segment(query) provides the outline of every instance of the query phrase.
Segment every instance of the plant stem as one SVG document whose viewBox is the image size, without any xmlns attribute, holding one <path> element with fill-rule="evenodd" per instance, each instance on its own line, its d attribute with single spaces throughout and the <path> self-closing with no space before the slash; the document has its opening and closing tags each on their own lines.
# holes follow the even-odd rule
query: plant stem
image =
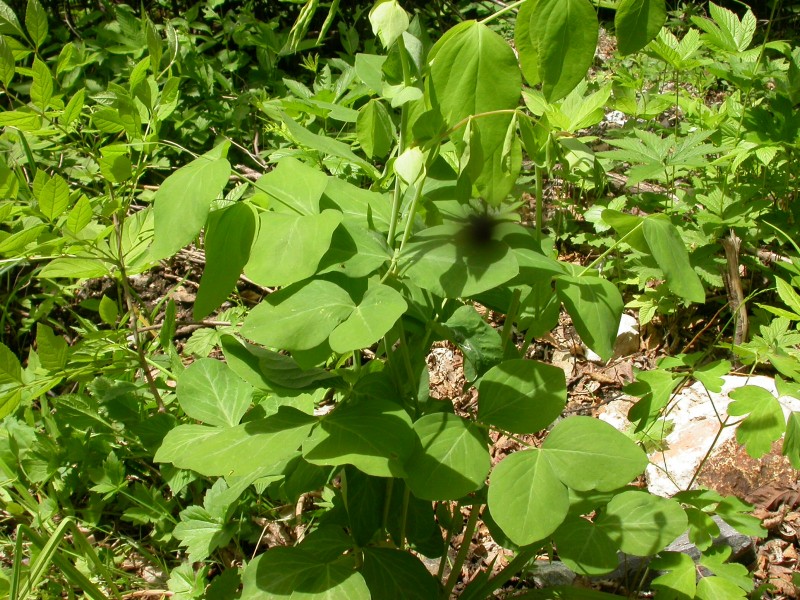
<svg viewBox="0 0 800 600">
<path fill-rule="evenodd" d="M 405 550 L 405 544 L 408 510 L 410 499 L 410 489 L 407 484 L 404 483 L 404 489 L 402 509 L 400 533 L 399 548 L 401 550 Z"/>
<path fill-rule="evenodd" d="M 541 240 L 542 234 L 543 193 L 542 168 L 537 165 L 535 168 L 535 198 L 536 202 L 535 209 L 535 228 L 537 240 Z"/>
<path fill-rule="evenodd" d="M 579 276 L 582 276 L 594 268 L 607 256 L 611 253 L 616 250 L 617 247 L 640 229 L 643 225 L 643 221 L 640 221 L 636 226 L 614 243 L 614 244 L 601 254 L 591 263 L 583 269 Z"/>
<path fill-rule="evenodd" d="M 532 546 L 528 546 L 520 549 L 512 560 L 499 572 L 494 576 L 485 581 L 483 581 L 474 593 L 470 589 L 470 597 L 477 598 L 485 598 L 490 597 L 492 591 L 498 588 L 502 585 L 522 569 L 536 554 L 538 549 Z"/>
<path fill-rule="evenodd" d="M 471 507 L 470 514 L 463 535 L 461 545 L 446 583 L 442 598 L 447 599 L 455 586 L 461 573 L 461 570 L 471 545 L 471 541 L 477 525 L 481 506 L 476 504 Z"/>
<path fill-rule="evenodd" d="M 517 8 L 523 4 L 526 0 L 519 0 L 502 8 L 496 12 L 484 18 L 480 23 L 485 25 L 493 20 L 506 13 Z"/>
<path fill-rule="evenodd" d="M 449 507 L 450 512 L 450 523 L 447 529 L 446 535 L 444 539 L 444 550 L 440 561 L 437 575 L 437 579 L 442 580 L 444 572 L 449 556 L 449 549 L 451 540 L 453 536 L 454 526 L 456 515 L 460 515 L 461 503 L 457 502 L 454 508 Z"/>
</svg>

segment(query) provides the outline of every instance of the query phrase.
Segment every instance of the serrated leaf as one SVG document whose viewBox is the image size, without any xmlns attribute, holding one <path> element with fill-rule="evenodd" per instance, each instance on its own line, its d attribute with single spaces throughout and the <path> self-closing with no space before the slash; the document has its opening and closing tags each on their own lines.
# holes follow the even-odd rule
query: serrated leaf
<svg viewBox="0 0 800 600">
<path fill-rule="evenodd" d="M 48 33 L 48 22 L 47 13 L 39 1 L 40 0 L 28 0 L 26 9 L 25 24 L 28 33 L 33 41 L 37 50 L 45 40 Z"/>
<path fill-rule="evenodd" d="M 49 67 L 36 57 L 33 64 L 33 82 L 30 89 L 30 95 L 32 103 L 43 111 L 48 110 L 54 91 L 54 82 Z"/>
<path fill-rule="evenodd" d="M 350 406 L 341 406 L 323 418 L 303 445 L 303 458 L 312 464 L 337 466 L 351 464 L 366 474 L 381 477 L 403 477 L 405 473 L 402 465 L 412 453 L 414 437 L 410 418 L 398 404 L 384 400 L 373 399 Z"/>
<path fill-rule="evenodd" d="M 37 351 L 41 365 L 44 369 L 51 373 L 56 373 L 62 371 L 66 364 L 68 352 L 68 346 L 66 341 L 63 337 L 55 335 L 51 327 L 37 322 L 37 331 L 36 335 Z"/>
<path fill-rule="evenodd" d="M 14 353 L 4 344 L 0 341 L 0 385 L 7 384 L 22 384 L 22 369 L 20 361 Z"/>
<path fill-rule="evenodd" d="M 291 350 L 308 350 L 316 347 L 327 340 L 332 331 L 352 313 L 355 304 L 345 290 L 333 283 L 323 280 L 313 280 L 289 286 L 271 294 L 250 312 L 245 319 L 241 334 L 268 347 Z"/>
<path fill-rule="evenodd" d="M 209 557 L 215 549 L 227 545 L 232 536 L 232 532 L 227 529 L 222 518 L 211 515 L 205 508 L 198 506 L 191 506 L 180 512 L 180 521 L 173 530 L 173 535 L 180 541 L 182 546 L 186 547 L 190 558 L 194 562 L 202 561 Z"/>
<path fill-rule="evenodd" d="M 556 530 L 566 517 L 569 509 L 569 495 L 566 487 L 559 479 L 550 462 L 541 450 L 533 449 L 514 453 L 503 459 L 492 471 L 488 495 L 488 504 L 495 522 L 512 541 L 520 546 L 527 545 L 546 538 Z"/>
<path fill-rule="evenodd" d="M 800 320 L 800 294 L 797 293 L 793 287 L 780 278 L 776 278 L 776 286 L 777 292 L 782 301 L 793 311 L 795 320 Z"/>
<path fill-rule="evenodd" d="M 230 163 L 224 158 L 230 142 L 225 142 L 171 174 L 160 186 L 154 197 L 155 222 L 154 241 L 151 247 L 151 256 L 154 260 L 170 256 L 191 242 L 205 224 L 212 201 L 219 196 L 227 183 L 231 170 Z"/>
<path fill-rule="evenodd" d="M 188 416 L 207 424 L 224 427 L 237 425 L 249 407 L 252 401 L 253 388 L 236 374 L 223 362 L 211 359 L 200 359 L 192 364 L 182 372 L 177 381 L 177 397 L 181 407 Z"/>
<path fill-rule="evenodd" d="M 794 469 L 800 469 L 800 412 L 792 412 L 788 417 L 782 450 L 782 454 L 787 457 L 792 465 Z"/>
<path fill-rule="evenodd" d="M 561 413 L 566 403 L 567 395 L 566 381 L 562 369 L 532 360 L 517 359 L 506 361 L 490 369 L 481 379 L 479 383 L 478 417 L 480 421 L 514 433 L 534 433 L 543 429 L 552 423 Z"/>
<path fill-rule="evenodd" d="M 559 422 L 548 435 L 541 448 L 557 477 L 566 485 L 575 490 L 582 491 L 594 489 L 600 491 L 609 491 L 627 484 L 643 472 L 649 462 L 644 451 L 629 438 L 607 423 L 589 417 L 575 416 Z"/>
<path fill-rule="evenodd" d="M 67 127 L 73 123 L 80 115 L 84 105 L 85 89 L 81 88 L 74 94 L 65 107 L 60 120 L 60 124 L 65 127 Z"/>
<path fill-rule="evenodd" d="M 414 423 L 417 440 L 414 452 L 406 463 L 407 482 L 416 497 L 428 500 L 454 500 L 482 487 L 491 465 L 487 444 L 480 431 L 474 424 L 454 414 L 442 412 L 424 416 Z"/>
<path fill-rule="evenodd" d="M 40 192 L 38 196 L 39 209 L 46 218 L 52 222 L 59 218 L 67 208 L 69 203 L 69 187 L 66 181 L 60 176 L 56 174 L 47 180 Z"/>
<path fill-rule="evenodd" d="M 748 415 L 738 426 L 736 430 L 736 437 L 738 442 L 746 447 L 748 454 L 754 458 L 759 458 L 770 451 L 773 442 L 780 438 L 785 430 L 785 422 L 781 405 L 771 392 L 757 386 L 748 385 L 739 388 L 730 393 L 730 397 L 735 401 L 728 406 L 728 413 L 732 416 Z"/>
<path fill-rule="evenodd" d="M 22 28 L 18 19 L 12 8 L 7 4 L 1 0 L 0 1 L 0 25 L 4 25 L 9 28 L 23 39 L 25 38 Z"/>
<path fill-rule="evenodd" d="M 7 87 L 12 80 L 15 73 L 15 68 L 16 68 L 14 56 L 12 51 L 4 36 L 0 35 L 0 83 Z"/>
<path fill-rule="evenodd" d="M 715 511 L 724 521 L 741 533 L 756 537 L 764 537 L 768 534 L 766 530 L 762 525 L 761 520 L 751 514 L 753 509 L 752 505 L 744 502 L 734 496 L 727 496 L 716 505 Z"/>
<path fill-rule="evenodd" d="M 41 129 L 42 119 L 40 115 L 29 110 L 11 110 L 0 112 L 0 126 L 11 126 L 24 131 L 35 131 Z"/>
</svg>

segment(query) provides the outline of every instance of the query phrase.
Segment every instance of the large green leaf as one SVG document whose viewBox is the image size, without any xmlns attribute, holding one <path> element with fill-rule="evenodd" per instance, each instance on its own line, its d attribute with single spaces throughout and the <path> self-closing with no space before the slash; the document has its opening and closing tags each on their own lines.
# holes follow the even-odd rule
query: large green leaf
<svg viewBox="0 0 800 600">
<path fill-rule="evenodd" d="M 257 557 L 246 566 L 242 579 L 243 587 L 240 600 L 370 600 L 371 596 L 363 577 L 355 568 L 355 558 L 353 554 L 345 555 L 336 547 L 313 539 L 314 533 L 299 546 L 291 547 L 276 547 Z"/>
<path fill-rule="evenodd" d="M 660 31 L 666 20 L 666 4 L 664 0 L 620 0 L 616 10 L 615 23 L 619 52 L 624 55 L 631 54 L 644 48 Z"/>
<path fill-rule="evenodd" d="M 465 376 L 470 383 L 492 367 L 498 364 L 503 358 L 502 340 L 497 330 L 484 320 L 473 305 L 465 305 L 460 307 L 441 325 L 442 335 L 458 346 L 464 357 L 464 366 Z"/>
<path fill-rule="evenodd" d="M 261 214 L 259 231 L 250 253 L 250 259 L 245 268 L 245 273 L 258 284 L 271 287 L 286 286 L 307 278 L 315 273 L 322 258 L 329 249 L 333 233 L 341 222 L 342 214 L 335 210 L 325 210 L 320 214 L 300 215 L 280 213 L 269 211 Z"/>
<path fill-rule="evenodd" d="M 542 90 L 546 98 L 551 102 L 565 96 L 582 80 L 592 63 L 598 36 L 598 24 L 595 10 L 589 0 L 529 0 L 523 6 L 518 18 L 516 40 L 526 78 L 531 85 L 542 83 Z"/>
<path fill-rule="evenodd" d="M 310 350 L 325 342 L 332 331 L 351 314 L 355 305 L 346 291 L 335 284 L 324 280 L 314 280 L 295 284 L 271 294 L 250 312 L 245 319 L 241 332 L 244 336 L 268 347 L 289 350 Z"/>
<path fill-rule="evenodd" d="M 276 392 L 282 395 L 296 394 L 303 391 L 332 386 L 338 379 L 334 374 L 320 368 L 302 369 L 292 357 L 243 342 L 230 335 L 222 335 L 221 342 L 227 363 L 236 374 L 256 388 Z"/>
<path fill-rule="evenodd" d="M 42 45 L 46 38 L 48 33 L 48 20 L 47 13 L 43 7 L 39 0 L 28 0 L 25 18 L 25 25 L 27 30 L 37 49 Z"/>
<path fill-rule="evenodd" d="M 181 407 L 188 416 L 209 425 L 224 426 L 236 426 L 251 404 L 253 388 L 230 369 L 228 365 L 218 360 L 204 358 L 194 362 L 179 375 L 177 386 L 177 396 Z"/>
<path fill-rule="evenodd" d="M 392 258 L 385 241 L 385 237 L 380 235 L 364 226 L 343 222 L 333 233 L 328 251 L 320 261 L 318 270 L 319 274 L 328 273 L 340 273 L 353 278 L 365 277 L 373 273 L 385 263 Z"/>
<path fill-rule="evenodd" d="M 417 440 L 414 451 L 406 464 L 407 482 L 415 496 L 427 500 L 454 500 L 482 487 L 491 465 L 487 444 L 479 428 L 472 423 L 454 414 L 445 412 L 426 415 L 414 423 Z"/>
<path fill-rule="evenodd" d="M 541 450 L 531 449 L 512 454 L 503 459 L 492 471 L 488 495 L 488 504 L 495 522 L 512 541 L 520 546 L 527 545 L 546 538 L 556 530 L 566 517 L 569 509 L 569 497 L 567 488 L 559 479 L 549 461 Z"/>
<path fill-rule="evenodd" d="M 792 465 L 794 469 L 800 469 L 800 412 L 795 411 L 790 414 L 787 421 L 786 428 L 782 450 L 782 454 L 787 457 Z"/>
<path fill-rule="evenodd" d="M 329 177 L 320 171 L 301 162 L 291 157 L 286 157 L 279 161 L 276 168 L 262 176 L 254 185 L 256 189 L 266 193 L 278 201 L 283 210 L 305 215 L 319 214 L 320 210 L 320 199 L 328 184 Z"/>
<path fill-rule="evenodd" d="M 68 207 L 69 201 L 69 187 L 67 182 L 57 174 L 48 179 L 41 189 L 38 195 L 39 208 L 43 215 L 50 221 L 54 221 L 60 217 Z"/>
<path fill-rule="evenodd" d="M 453 28 L 435 44 L 430 53 L 430 80 L 434 104 L 438 107 L 447 125 L 451 127 L 468 116 L 498 110 L 516 108 L 521 94 L 521 77 L 514 52 L 502 37 L 485 25 L 469 20 Z"/>
<path fill-rule="evenodd" d="M 370 399 L 355 404 L 341 406 L 323 418 L 303 445 L 303 457 L 311 464 L 336 466 L 350 464 L 367 474 L 382 477 L 401 477 L 405 475 L 402 465 L 412 453 L 414 446 L 414 437 L 410 418 L 400 405 L 384 400 Z"/>
<path fill-rule="evenodd" d="M 628 437 L 607 423 L 590 417 L 574 416 L 559 422 L 550 433 L 542 445 L 542 450 L 557 477 L 570 488 L 580 491 L 594 490 L 609 491 L 627 484 L 643 472 L 649 462 L 643 450 Z"/>
<path fill-rule="evenodd" d="M 255 214 L 246 204 L 238 203 L 223 210 L 211 213 L 205 236 L 205 265 L 193 310 L 194 319 L 202 319 L 222 304 L 231 292 L 249 258 L 251 246 L 255 232 Z"/>
<path fill-rule="evenodd" d="M 389 548 L 369 547 L 363 549 L 364 561 L 361 572 L 370 590 L 372 599 L 393 600 L 429 600 L 438 596 L 439 592 L 439 585 L 437 580 L 430 574 L 421 561 L 408 552 Z"/>
<path fill-rule="evenodd" d="M 556 288 L 559 298 L 565 306 L 582 340 L 604 360 L 610 359 L 613 351 L 623 307 L 623 300 L 616 286 L 602 278 L 587 276 L 581 277 L 561 276 L 556 279 Z"/>
<path fill-rule="evenodd" d="M 745 446 L 749 455 L 754 458 L 759 458 L 770 451 L 773 442 L 777 440 L 784 433 L 786 425 L 781 405 L 771 392 L 757 386 L 748 385 L 739 388 L 730 393 L 730 397 L 734 400 L 728 408 L 728 413 L 732 416 L 748 415 L 738 426 L 736 430 L 737 441 Z"/>
<path fill-rule="evenodd" d="M 534 433 L 543 429 L 549 425 L 559 416 L 565 405 L 567 397 L 566 380 L 562 369 L 532 360 L 517 359 L 506 361 L 490 369 L 479 382 L 478 418 L 483 422 L 514 433 Z"/>
<path fill-rule="evenodd" d="M 0 385 L 7 384 L 17 383 L 21 384 L 23 382 L 22 377 L 22 369 L 21 364 L 17 356 L 4 344 L 0 342 Z"/>
<path fill-rule="evenodd" d="M 476 242 L 465 237 L 463 228 L 453 224 L 446 224 L 429 228 L 412 237 L 404 250 L 401 260 L 408 267 L 405 273 L 415 284 L 438 295 L 452 298 L 472 296 L 501 285 L 517 275 L 519 268 L 515 257 L 507 245 L 497 240 L 480 241 Z"/>
<path fill-rule="evenodd" d="M 206 222 L 212 201 L 219 196 L 227 183 L 231 170 L 230 165 L 225 156 L 230 143 L 224 142 L 175 172 L 164 180 L 154 197 L 155 223 L 154 243 L 151 247 L 152 258 L 156 260 L 170 256 L 191 242 Z"/>
<path fill-rule="evenodd" d="M 660 268 L 664 271 L 669 289 L 675 294 L 692 302 L 701 303 L 705 301 L 705 291 L 699 278 L 690 264 L 686 247 L 674 225 L 667 218 L 649 217 L 644 220 L 643 227 L 643 233 L 652 254 Z"/>
<path fill-rule="evenodd" d="M 347 318 L 330 333 L 329 344 L 335 352 L 344 353 L 361 348 L 369 347 L 383 336 L 405 312 L 407 305 L 402 295 L 389 286 L 378 284 L 368 288 L 361 301 Z"/>
<path fill-rule="evenodd" d="M 697 573 L 695 564 L 691 557 L 686 554 L 677 552 L 665 552 L 651 562 L 651 568 L 665 573 L 653 580 L 652 587 L 671 598 L 678 600 L 691 599 L 695 597 Z"/>
<path fill-rule="evenodd" d="M 193 470 L 205 476 L 241 476 L 278 466 L 284 460 L 295 453 L 316 422 L 315 418 L 295 409 L 282 407 L 276 415 L 226 428 L 184 424 L 172 429 L 164 439 L 154 458 L 155 462 L 169 462 L 179 468 Z"/>
<path fill-rule="evenodd" d="M 512 190 L 518 178 L 522 163 L 522 152 L 520 140 L 516 130 L 517 126 L 517 121 L 514 115 L 508 115 L 502 114 L 481 119 L 475 122 L 473 126 L 479 134 L 482 160 L 479 174 L 475 181 L 475 185 L 479 194 L 489 205 L 496 206 L 501 204 Z"/>
<path fill-rule="evenodd" d="M 603 529 L 583 518 L 576 516 L 571 516 L 557 529 L 553 536 L 558 552 L 559 558 L 572 570 L 582 575 L 593 576 L 605 574 L 614 570 L 618 564 L 617 552 L 618 547 L 606 533 Z"/>
<path fill-rule="evenodd" d="M 640 490 L 630 490 L 617 495 L 609 502 L 605 510 L 595 521 L 595 525 L 607 534 L 623 552 L 636 556 L 651 556 L 662 550 L 679 536 L 685 532 L 688 526 L 688 520 L 686 514 L 677 501 L 656 496 Z"/>
<path fill-rule="evenodd" d="M 370 159 L 374 157 L 383 158 L 388 154 L 392 147 L 395 137 L 395 129 L 388 111 L 382 102 L 372 99 L 359 110 L 356 133 L 358 140 L 363 150 Z"/>
</svg>

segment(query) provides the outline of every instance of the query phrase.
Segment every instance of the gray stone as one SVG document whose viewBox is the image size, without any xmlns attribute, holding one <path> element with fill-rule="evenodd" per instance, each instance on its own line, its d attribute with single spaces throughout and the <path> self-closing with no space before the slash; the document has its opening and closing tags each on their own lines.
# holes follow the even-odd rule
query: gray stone
<svg viewBox="0 0 800 600">
<path fill-rule="evenodd" d="M 751 537 L 741 533 L 729 525 L 717 515 L 712 517 L 717 524 L 720 530 L 720 535 L 712 541 L 713 545 L 726 545 L 730 547 L 732 551 L 731 558 L 733 560 L 743 555 L 754 548 L 754 541 Z M 678 538 L 665 549 L 666 551 L 681 552 L 686 554 L 696 561 L 700 559 L 700 550 L 693 544 L 689 541 L 688 532 Z"/>
<path fill-rule="evenodd" d="M 566 585 L 572 585 L 577 576 L 573 571 L 562 562 L 558 561 L 536 560 L 534 564 L 527 574 L 527 579 L 532 581 L 537 587 L 544 588 Z"/>
</svg>

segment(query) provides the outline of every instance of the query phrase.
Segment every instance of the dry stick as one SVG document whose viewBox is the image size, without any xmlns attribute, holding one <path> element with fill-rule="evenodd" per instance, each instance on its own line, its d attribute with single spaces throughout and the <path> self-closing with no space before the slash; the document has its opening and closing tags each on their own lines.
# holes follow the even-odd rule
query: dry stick
<svg viewBox="0 0 800 600">
<path fill-rule="evenodd" d="M 739 252 L 742 240 L 731 230 L 728 236 L 720 240 L 725 252 L 727 263 L 727 268 L 724 279 L 731 309 L 735 316 L 734 344 L 738 346 L 746 340 L 749 328 L 749 322 L 739 270 Z"/>
</svg>

